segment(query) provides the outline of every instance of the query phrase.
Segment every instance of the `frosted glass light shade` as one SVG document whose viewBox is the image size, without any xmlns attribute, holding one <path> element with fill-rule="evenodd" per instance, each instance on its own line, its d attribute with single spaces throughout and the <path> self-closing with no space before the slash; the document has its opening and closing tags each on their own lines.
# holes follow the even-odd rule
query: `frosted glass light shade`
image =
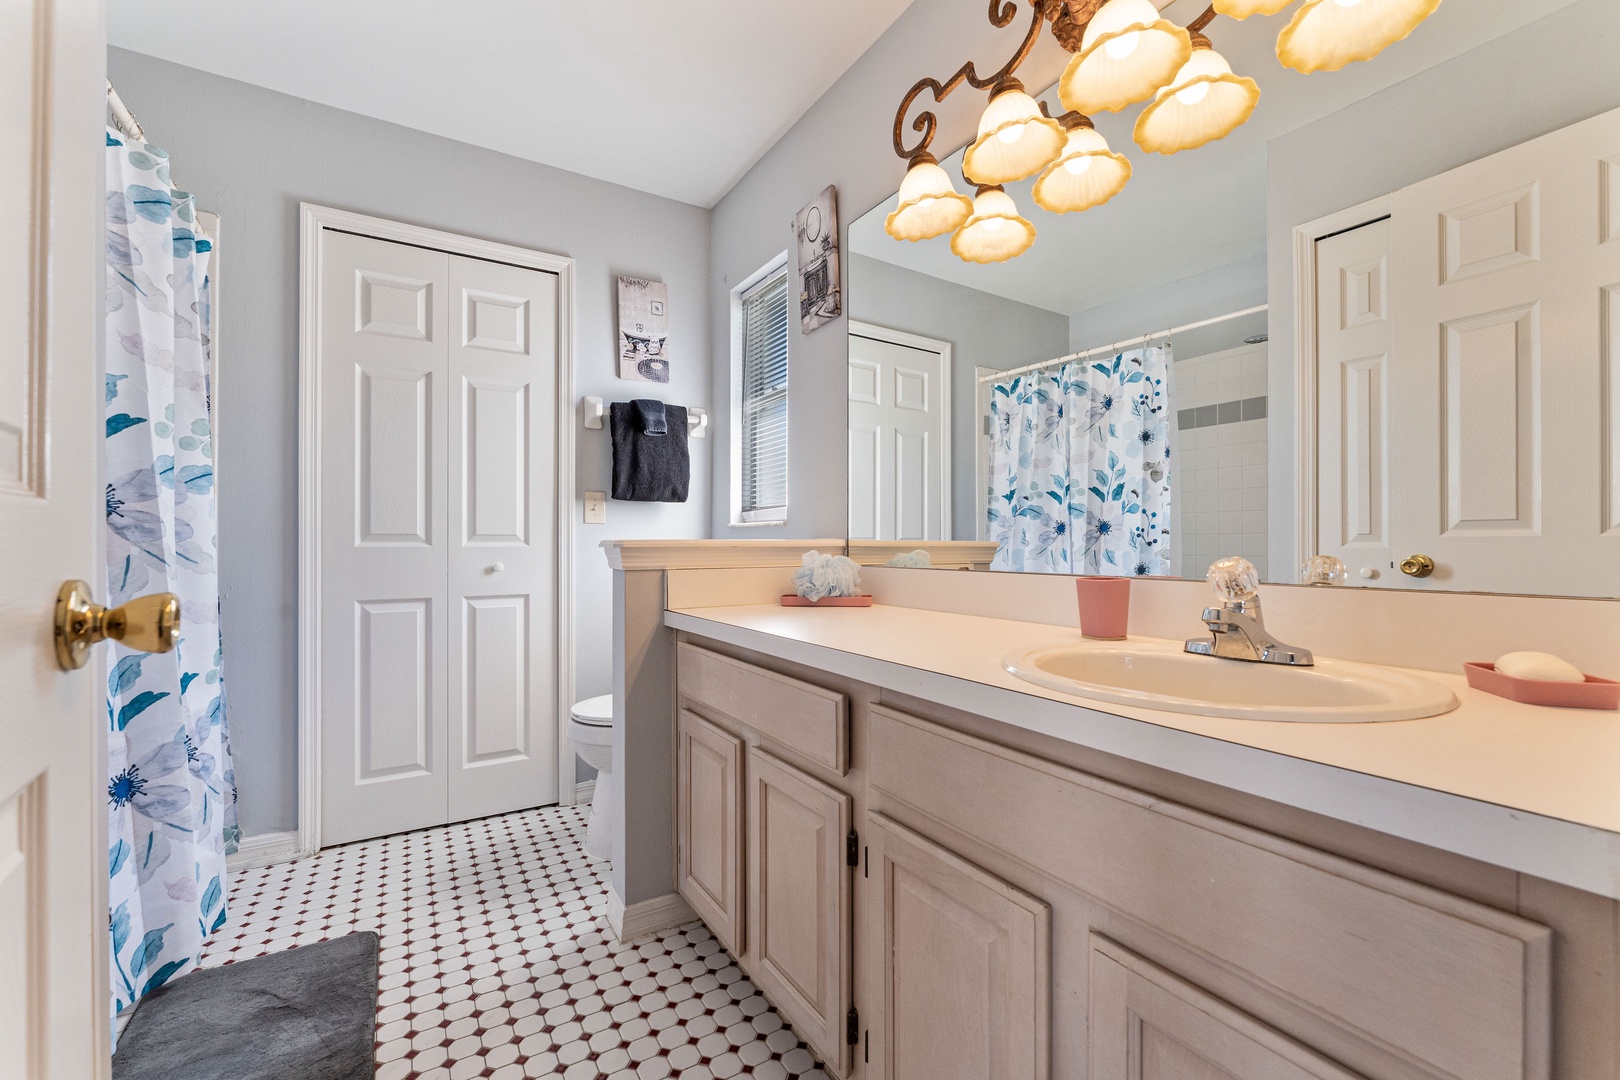
<svg viewBox="0 0 1620 1080">
<path fill-rule="evenodd" d="M 885 222 L 885 231 L 896 240 L 915 241 L 929 239 L 957 229 L 972 213 L 973 203 L 970 198 L 956 191 L 948 173 L 932 160 L 924 160 L 912 165 L 899 188 L 897 209 L 888 215 Z"/>
<path fill-rule="evenodd" d="M 1252 15 L 1269 15 L 1274 14 L 1286 7 L 1295 0 L 1214 0 L 1212 5 L 1217 13 L 1238 20 L 1243 20 Z"/>
<path fill-rule="evenodd" d="M 1058 84 L 1063 107 L 1089 115 L 1104 111 L 1118 111 L 1149 96 L 1168 82 L 1188 59 L 1192 50 L 1189 31 L 1161 18 L 1152 0 L 1108 0 L 1089 22 L 1082 40 L 1082 49 L 1072 57 Z"/>
<path fill-rule="evenodd" d="M 1121 191 L 1132 175 L 1132 166 L 1125 157 L 1110 150 L 1104 137 L 1093 129 L 1081 127 L 1069 132 L 1064 150 L 1057 160 L 1044 171 L 1033 187 L 1033 198 L 1044 209 L 1059 214 L 1086 210 L 1103 204 Z"/>
<path fill-rule="evenodd" d="M 1225 136 L 1249 119 L 1260 97 L 1260 88 L 1254 80 L 1234 75 L 1228 63 L 1211 48 L 1198 48 L 1169 84 L 1158 92 L 1154 101 L 1139 115 L 1135 128 L 1135 140 L 1144 150 L 1166 154 L 1195 148 Z"/>
<path fill-rule="evenodd" d="M 1307 0 L 1280 34 L 1277 43 L 1277 56 L 1285 66 L 1303 73 L 1338 70 L 1350 63 L 1373 58 L 1390 45 L 1403 39 L 1440 6 L 1441 0 Z"/>
<path fill-rule="evenodd" d="M 982 187 L 974 200 L 972 214 L 952 238 L 951 250 L 965 261 L 976 263 L 998 263 L 1020 255 L 1034 243 L 1036 233 L 1033 224 L 1021 216 L 1011 197 L 998 186 Z"/>
<path fill-rule="evenodd" d="M 964 152 L 963 173 L 976 184 L 989 185 L 1009 183 L 1033 175 L 1056 157 L 1064 144 L 1064 132 L 1057 122 L 1041 113 L 1037 101 L 1017 87 L 998 92 L 991 100 L 980 120 L 977 139 Z"/>
</svg>

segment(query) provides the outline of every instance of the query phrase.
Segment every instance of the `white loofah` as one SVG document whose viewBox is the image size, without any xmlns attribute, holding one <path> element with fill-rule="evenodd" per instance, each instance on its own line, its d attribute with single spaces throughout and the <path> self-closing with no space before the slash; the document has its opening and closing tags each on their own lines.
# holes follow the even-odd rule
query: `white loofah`
<svg viewBox="0 0 1620 1080">
<path fill-rule="evenodd" d="M 860 596 L 859 566 L 852 560 L 842 555 L 826 555 L 813 550 L 804 554 L 801 567 L 793 576 L 793 584 L 798 595 L 815 602 L 828 597 Z"/>
<path fill-rule="evenodd" d="M 887 563 L 888 567 L 907 568 L 932 568 L 930 553 L 925 549 L 919 549 L 908 553 L 899 553 L 893 556 Z"/>
</svg>

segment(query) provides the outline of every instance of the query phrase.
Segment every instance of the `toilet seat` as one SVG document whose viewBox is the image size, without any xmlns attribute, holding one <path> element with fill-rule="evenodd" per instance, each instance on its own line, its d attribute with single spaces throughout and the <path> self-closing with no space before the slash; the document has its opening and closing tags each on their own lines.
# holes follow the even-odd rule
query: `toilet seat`
<svg viewBox="0 0 1620 1080">
<path fill-rule="evenodd" d="M 582 725 L 593 727 L 609 728 L 613 726 L 613 696 L 608 694 L 585 699 L 574 704 L 571 710 L 571 719 Z"/>
</svg>

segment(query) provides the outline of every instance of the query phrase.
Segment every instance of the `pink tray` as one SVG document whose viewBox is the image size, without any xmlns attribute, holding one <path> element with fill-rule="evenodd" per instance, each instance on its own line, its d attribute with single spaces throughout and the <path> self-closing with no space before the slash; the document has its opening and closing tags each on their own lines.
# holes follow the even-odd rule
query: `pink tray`
<svg viewBox="0 0 1620 1080">
<path fill-rule="evenodd" d="M 871 594 L 849 597 L 827 597 L 815 602 L 794 594 L 781 595 L 781 605 L 799 607 L 871 607 L 874 599 Z"/>
<path fill-rule="evenodd" d="M 1493 663 L 1465 663 L 1464 667 L 1468 682 L 1471 687 L 1521 703 L 1559 707 L 1612 710 L 1620 709 L 1620 682 L 1587 675 L 1585 684 L 1522 679 L 1499 673 Z"/>
</svg>

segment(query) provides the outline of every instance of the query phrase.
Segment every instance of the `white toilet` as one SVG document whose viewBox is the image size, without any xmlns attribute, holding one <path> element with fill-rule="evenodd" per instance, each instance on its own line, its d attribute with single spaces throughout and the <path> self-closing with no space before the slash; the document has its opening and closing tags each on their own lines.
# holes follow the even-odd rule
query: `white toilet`
<svg viewBox="0 0 1620 1080">
<path fill-rule="evenodd" d="M 613 697 L 609 694 L 582 700 L 572 707 L 567 731 L 579 758 L 597 771 L 585 845 L 586 853 L 596 859 L 611 860 L 616 806 L 613 766 L 613 743 L 615 720 L 613 713 Z"/>
</svg>

